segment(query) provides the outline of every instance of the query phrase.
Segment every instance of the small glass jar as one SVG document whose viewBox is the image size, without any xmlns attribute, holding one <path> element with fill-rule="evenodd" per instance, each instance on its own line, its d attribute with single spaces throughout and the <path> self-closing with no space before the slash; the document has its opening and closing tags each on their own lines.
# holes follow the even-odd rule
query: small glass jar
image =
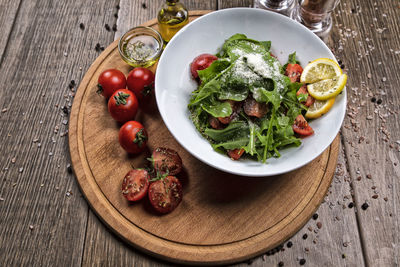
<svg viewBox="0 0 400 267">
<path fill-rule="evenodd" d="M 123 60 L 128 64 L 134 67 L 149 67 L 158 61 L 163 49 L 164 43 L 162 38 L 159 32 L 149 27 L 140 26 L 132 28 L 128 31 L 121 37 L 119 42 L 118 47 L 119 52 Z"/>
<path fill-rule="evenodd" d="M 161 35 L 165 42 L 169 42 L 174 35 L 184 26 L 188 23 L 188 11 L 183 4 L 178 1 L 180 0 L 167 0 L 162 6 L 159 12 L 157 17 L 159 29 Z"/>
<path fill-rule="evenodd" d="M 291 14 L 291 18 L 303 24 L 318 36 L 325 42 L 328 37 L 332 27 L 332 23 L 331 14 L 338 4 L 340 0 L 297 0 L 298 4 Z"/>
</svg>

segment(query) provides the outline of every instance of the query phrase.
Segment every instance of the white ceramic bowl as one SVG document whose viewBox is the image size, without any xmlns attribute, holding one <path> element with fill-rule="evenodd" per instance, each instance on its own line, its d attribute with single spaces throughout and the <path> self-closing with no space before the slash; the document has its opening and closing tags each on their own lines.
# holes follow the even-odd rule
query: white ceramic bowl
<svg viewBox="0 0 400 267">
<path fill-rule="evenodd" d="M 314 131 L 314 135 L 303 139 L 300 147 L 281 149 L 281 158 L 269 158 L 266 164 L 250 160 L 243 160 L 233 161 L 228 156 L 215 152 L 207 140 L 202 137 L 189 118 L 189 112 L 187 106 L 192 91 L 197 88 L 196 82 L 191 78 L 189 65 L 194 58 L 200 54 L 205 53 L 215 54 L 227 38 L 237 33 L 242 33 L 253 39 L 272 42 L 271 50 L 279 59 L 282 64 L 286 63 L 289 54 L 295 51 L 298 58 L 304 67 L 308 62 L 322 57 L 335 59 L 329 48 L 315 35 L 304 26 L 282 15 L 260 9 L 246 8 L 234 8 L 213 12 L 199 18 L 186 26 L 174 36 L 167 46 L 160 59 L 157 70 L 155 84 L 156 97 L 158 108 L 165 123 L 171 133 L 182 146 L 194 156 L 208 165 L 229 173 L 246 176 L 268 176 L 282 174 L 296 169 L 308 163 L 320 155 L 332 142 L 338 133 L 344 118 L 346 106 L 346 91 L 337 97 L 335 104 L 329 112 L 310 124 Z"/>
</svg>

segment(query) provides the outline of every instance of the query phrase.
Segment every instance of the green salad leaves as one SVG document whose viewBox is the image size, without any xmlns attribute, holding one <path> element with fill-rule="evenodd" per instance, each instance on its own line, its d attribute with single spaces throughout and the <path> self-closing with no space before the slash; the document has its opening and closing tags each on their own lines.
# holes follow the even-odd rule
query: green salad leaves
<svg viewBox="0 0 400 267">
<path fill-rule="evenodd" d="M 191 114 L 191 119 L 197 129 L 211 144 L 216 151 L 223 153 L 235 149 L 243 149 L 246 156 L 265 163 L 268 158 L 280 156 L 279 150 L 289 146 L 298 146 L 302 143 L 294 134 L 292 127 L 294 121 L 304 108 L 299 102 L 296 94 L 302 83 L 291 83 L 289 78 L 284 75 L 285 69 L 270 52 L 271 43 L 267 41 L 259 41 L 247 38 L 244 34 L 235 34 L 226 41 L 216 56 L 219 57 L 207 69 L 197 71 L 201 82 L 199 86 L 192 94 L 188 107 Z M 250 116 L 244 107 L 250 98 L 257 105 L 266 107 L 262 116 Z M 229 122 L 220 127 L 215 127 L 210 124 L 210 118 L 230 118 Z M 289 57 L 289 62 L 296 62 L 296 56 L 294 52 Z"/>
</svg>

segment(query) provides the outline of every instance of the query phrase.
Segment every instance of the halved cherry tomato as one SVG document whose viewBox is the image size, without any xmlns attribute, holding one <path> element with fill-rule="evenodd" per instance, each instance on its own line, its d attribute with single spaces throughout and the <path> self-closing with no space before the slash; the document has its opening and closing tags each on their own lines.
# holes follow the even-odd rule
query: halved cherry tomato
<svg viewBox="0 0 400 267">
<path fill-rule="evenodd" d="M 168 176 L 150 184 L 148 194 L 150 202 L 154 209 L 160 213 L 164 214 L 169 213 L 175 209 L 180 203 L 182 199 L 182 186 L 178 179 L 174 176 Z"/>
<path fill-rule="evenodd" d="M 152 156 L 153 166 L 156 171 L 161 174 L 175 175 L 179 173 L 181 171 L 182 167 L 182 161 L 179 155 L 176 151 L 173 150 L 168 148 L 158 147 L 153 151 Z"/>
<path fill-rule="evenodd" d="M 301 94 L 308 94 L 307 100 L 304 102 L 302 102 L 305 106 L 310 107 L 315 101 L 315 99 L 308 93 L 307 86 L 304 84 L 297 92 L 296 94 L 297 96 Z"/>
<path fill-rule="evenodd" d="M 134 93 L 140 102 L 149 97 L 154 87 L 154 82 L 155 78 L 154 74 L 151 70 L 144 68 L 140 67 L 136 67 L 138 68 L 135 68 L 128 74 L 127 79 L 127 83 L 128 89 Z"/>
<path fill-rule="evenodd" d="M 129 153 L 136 154 L 142 152 L 145 148 L 148 140 L 148 136 L 146 131 L 143 125 L 136 121 L 128 121 L 120 128 L 119 135 L 119 140 L 121 147 Z"/>
<path fill-rule="evenodd" d="M 126 87 L 126 83 L 127 83 L 125 75 L 120 71 L 116 69 L 110 69 L 103 71 L 100 75 L 98 79 L 98 90 L 97 92 L 102 94 L 106 99 L 109 99 L 114 92 L 119 89 L 125 89 Z"/>
<path fill-rule="evenodd" d="M 289 63 L 286 68 L 285 75 L 289 77 L 292 83 L 295 82 L 299 82 L 300 80 L 301 73 L 303 72 L 303 68 L 298 64 L 291 64 Z"/>
<path fill-rule="evenodd" d="M 303 116 L 303 115 L 299 114 L 296 118 L 293 125 L 292 124 L 293 131 L 300 135 L 304 136 L 308 136 L 313 134 L 314 133 L 313 129 L 309 125 Z"/>
<path fill-rule="evenodd" d="M 199 77 L 197 72 L 198 70 L 202 70 L 208 68 L 211 64 L 214 61 L 218 59 L 217 57 L 211 54 L 202 54 L 198 56 L 192 61 L 192 62 L 190 66 L 191 73 L 193 78 L 196 79 Z"/>
<path fill-rule="evenodd" d="M 118 122 L 126 122 L 130 120 L 133 120 L 137 113 L 139 104 L 137 99 L 134 93 L 129 90 L 125 89 L 120 89 L 115 92 L 110 98 L 108 102 L 108 109 L 111 116 Z"/>
<path fill-rule="evenodd" d="M 232 160 L 236 160 L 240 159 L 240 158 L 245 151 L 244 149 L 232 149 L 234 150 L 229 150 L 227 151 L 228 155 Z"/>
<path fill-rule="evenodd" d="M 146 194 L 148 190 L 150 176 L 146 170 L 142 169 L 136 169 L 129 171 L 124 178 L 122 184 L 122 193 L 125 198 L 129 201 L 137 201 L 143 198 Z"/>
</svg>

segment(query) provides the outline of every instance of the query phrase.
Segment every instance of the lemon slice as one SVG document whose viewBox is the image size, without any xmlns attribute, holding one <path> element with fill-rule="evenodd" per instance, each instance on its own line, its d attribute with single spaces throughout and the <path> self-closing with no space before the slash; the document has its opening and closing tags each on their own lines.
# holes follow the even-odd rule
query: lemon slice
<svg viewBox="0 0 400 267">
<path fill-rule="evenodd" d="M 323 80 L 318 82 L 307 85 L 307 89 L 310 95 L 316 99 L 319 100 L 326 100 L 330 98 L 332 98 L 338 95 L 343 89 L 346 84 L 347 80 L 347 76 L 346 74 L 342 74 L 342 75 L 328 79 Z"/>
<path fill-rule="evenodd" d="M 325 114 L 330 110 L 333 105 L 335 101 L 335 98 L 331 98 L 327 100 L 315 100 L 313 104 L 309 107 L 305 115 L 306 118 L 313 119 L 317 118 Z"/>
<path fill-rule="evenodd" d="M 300 83 L 314 83 L 323 80 L 327 79 L 331 79 L 342 74 L 342 71 L 339 65 L 333 60 L 326 58 L 319 58 L 309 63 L 304 69 L 300 77 Z"/>
</svg>

